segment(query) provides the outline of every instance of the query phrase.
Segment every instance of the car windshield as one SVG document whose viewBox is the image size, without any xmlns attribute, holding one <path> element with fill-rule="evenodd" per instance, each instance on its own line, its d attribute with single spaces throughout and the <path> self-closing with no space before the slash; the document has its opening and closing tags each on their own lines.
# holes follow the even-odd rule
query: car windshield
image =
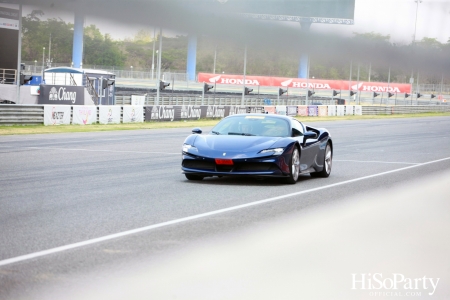
<svg viewBox="0 0 450 300">
<path fill-rule="evenodd" d="M 289 125 L 287 121 L 282 119 L 268 116 L 254 116 L 251 115 L 247 116 L 236 116 L 224 119 L 220 122 L 212 129 L 211 134 L 220 135 L 232 135 L 255 136 L 285 137 L 290 136 Z"/>
</svg>

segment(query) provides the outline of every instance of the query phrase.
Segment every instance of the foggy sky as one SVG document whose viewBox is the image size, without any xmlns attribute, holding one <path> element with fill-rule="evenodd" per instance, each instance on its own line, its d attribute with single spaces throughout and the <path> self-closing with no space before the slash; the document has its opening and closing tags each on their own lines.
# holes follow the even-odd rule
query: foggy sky
<svg viewBox="0 0 450 300">
<path fill-rule="evenodd" d="M 313 24 L 310 34 L 300 33 L 300 24 L 292 22 L 264 22 L 252 20 L 234 15 L 223 14 L 219 11 L 209 11 L 200 5 L 198 0 L 185 0 L 181 6 L 179 1 L 136 0 L 132 1 L 110 0 L 90 0 L 84 9 L 89 24 L 96 20 L 115 20 L 113 27 L 129 30 L 132 37 L 138 28 L 147 28 L 162 27 L 165 32 L 178 32 L 182 34 L 206 35 L 218 39 L 244 45 L 245 44 L 256 47 L 292 49 L 301 53 L 312 53 L 325 59 L 369 61 L 379 65 L 400 66 L 407 68 L 422 68 L 435 73 L 450 72 L 450 63 L 449 54 L 435 51 L 425 52 L 418 47 L 402 46 L 411 43 L 416 28 L 416 41 L 424 37 L 439 38 L 441 42 L 446 42 L 446 37 L 450 38 L 450 0 L 423 0 L 418 7 L 416 24 L 416 3 L 412 0 L 356 0 L 355 25 L 335 25 Z M 382 46 L 348 39 L 352 32 L 372 32 L 392 35 L 391 43 L 397 41 L 397 46 L 388 45 Z M 76 8 L 75 2 L 67 2 L 65 9 L 72 11 Z M 56 1 L 52 9 L 65 8 Z M 51 7 L 47 6 L 42 8 L 46 13 Z"/>
</svg>

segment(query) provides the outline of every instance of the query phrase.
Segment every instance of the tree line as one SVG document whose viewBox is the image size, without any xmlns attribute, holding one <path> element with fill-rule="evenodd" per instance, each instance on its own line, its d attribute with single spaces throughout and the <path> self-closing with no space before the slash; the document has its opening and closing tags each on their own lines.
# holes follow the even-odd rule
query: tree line
<svg viewBox="0 0 450 300">
<path fill-rule="evenodd" d="M 309 56 L 310 64 L 309 76 L 320 79 L 349 79 L 350 75 L 354 81 L 359 74 L 359 80 L 408 82 L 411 76 L 416 77 L 419 70 L 423 69 L 420 78 L 421 83 L 440 83 L 442 76 L 437 68 L 429 68 L 424 61 L 421 65 L 411 66 L 422 57 L 450 57 L 450 40 L 441 44 L 437 39 L 425 37 L 420 41 L 406 45 L 399 45 L 390 42 L 390 36 L 371 32 L 369 33 L 354 33 L 346 44 L 353 45 L 329 55 L 330 52 L 313 51 Z M 88 25 L 84 31 L 84 50 L 83 65 L 107 66 L 126 69 L 132 66 L 134 70 L 151 71 L 154 44 L 159 48 L 159 38 L 162 38 L 162 48 L 161 66 L 163 71 L 182 72 L 186 69 L 188 37 L 183 35 L 172 37 L 154 37 L 153 32 L 142 30 L 133 37 L 122 40 L 115 40 L 108 34 L 102 34 L 95 25 Z M 49 42 L 51 38 L 51 56 L 53 63 L 70 63 L 72 59 L 73 25 L 57 18 L 44 19 L 45 13 L 41 10 L 35 10 L 23 18 L 22 61 L 42 61 L 44 46 L 48 55 Z M 197 72 L 242 74 L 244 66 L 244 45 L 236 41 L 217 40 L 209 36 L 199 36 L 197 43 Z M 301 52 L 292 47 L 266 45 L 249 43 L 246 70 L 248 75 L 259 75 L 289 77 L 297 77 Z M 390 59 L 379 58 L 367 59 L 368 51 L 374 54 L 385 53 Z M 415 54 L 408 61 L 402 53 L 411 53 Z M 351 51 L 351 47 L 360 47 L 360 53 Z M 322 48 L 332 48 L 324 42 Z M 350 56 L 343 55 L 345 49 Z M 214 60 L 216 56 L 215 71 Z"/>
</svg>

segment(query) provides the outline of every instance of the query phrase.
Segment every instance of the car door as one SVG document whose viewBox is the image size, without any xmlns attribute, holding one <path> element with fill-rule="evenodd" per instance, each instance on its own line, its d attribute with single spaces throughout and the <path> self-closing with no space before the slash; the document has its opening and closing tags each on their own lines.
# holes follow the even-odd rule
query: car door
<svg viewBox="0 0 450 300">
<path fill-rule="evenodd" d="M 296 137 L 295 137 L 299 142 L 302 148 L 301 150 L 300 165 L 300 171 L 303 172 L 307 171 L 315 165 L 315 161 L 319 148 L 320 144 L 317 138 L 308 138 L 305 136 L 306 128 L 302 123 L 295 119 L 292 119 L 292 126 L 293 130 L 298 130 L 302 134 Z"/>
</svg>

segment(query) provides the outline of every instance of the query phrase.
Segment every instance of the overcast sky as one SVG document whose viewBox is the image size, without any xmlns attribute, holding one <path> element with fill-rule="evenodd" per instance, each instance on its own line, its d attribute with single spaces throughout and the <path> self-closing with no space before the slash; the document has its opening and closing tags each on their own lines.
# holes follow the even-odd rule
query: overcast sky
<svg viewBox="0 0 450 300">
<path fill-rule="evenodd" d="M 416 12 L 417 4 L 415 0 L 356 0 L 355 17 L 355 25 L 344 25 L 312 24 L 311 31 L 332 32 L 349 36 L 354 32 L 362 33 L 373 32 L 391 36 L 391 42 L 409 44 L 413 39 L 414 32 L 416 21 Z M 450 0 L 422 0 L 418 5 L 416 39 L 419 40 L 424 37 L 437 38 L 440 42 L 445 43 L 450 39 Z M 108 33 L 115 39 L 120 39 L 131 38 L 141 29 L 153 31 L 152 27 L 147 27 L 140 25 L 119 24 L 109 20 L 102 20 L 87 16 L 85 25 L 94 24 L 100 29 L 102 33 Z M 61 16 L 66 21 L 73 23 L 73 16 L 45 10 L 46 16 L 49 17 Z M 28 7 L 24 7 L 23 12 L 24 15 L 28 14 L 32 8 Z M 292 26 L 300 26 L 297 24 L 292 24 Z M 185 34 L 181 32 L 177 34 Z"/>
</svg>

